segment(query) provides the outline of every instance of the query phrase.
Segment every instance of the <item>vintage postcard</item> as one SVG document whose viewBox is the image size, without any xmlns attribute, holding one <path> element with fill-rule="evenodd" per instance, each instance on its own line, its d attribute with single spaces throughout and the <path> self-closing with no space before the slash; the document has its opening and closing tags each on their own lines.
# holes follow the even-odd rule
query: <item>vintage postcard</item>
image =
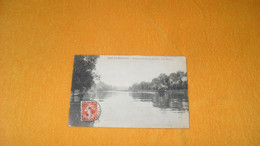
<svg viewBox="0 0 260 146">
<path fill-rule="evenodd" d="M 74 55 L 74 61 L 72 82 L 69 115 L 69 126 L 98 127 L 117 127 L 140 128 L 189 128 L 189 113 L 188 92 L 187 79 L 186 58 L 181 56 L 127 56 L 105 55 Z"/>
</svg>

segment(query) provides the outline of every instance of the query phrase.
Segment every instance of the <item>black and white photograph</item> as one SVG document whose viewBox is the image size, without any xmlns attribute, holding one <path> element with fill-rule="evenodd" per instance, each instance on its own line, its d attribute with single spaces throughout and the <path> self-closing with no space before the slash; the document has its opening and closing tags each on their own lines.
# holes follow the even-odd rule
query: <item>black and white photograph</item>
<svg viewBox="0 0 260 146">
<path fill-rule="evenodd" d="M 142 56 L 104 55 L 75 55 L 74 60 L 71 91 L 69 115 L 69 126 L 94 127 L 114 127 L 137 128 L 189 128 L 189 116 L 188 83 L 186 63 L 186 57 L 182 56 Z"/>
</svg>

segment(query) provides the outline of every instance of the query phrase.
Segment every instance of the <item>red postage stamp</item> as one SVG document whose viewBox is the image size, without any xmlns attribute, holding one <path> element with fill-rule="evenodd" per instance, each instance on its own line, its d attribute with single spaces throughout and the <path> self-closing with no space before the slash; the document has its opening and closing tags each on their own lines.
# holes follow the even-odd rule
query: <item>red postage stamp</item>
<svg viewBox="0 0 260 146">
<path fill-rule="evenodd" d="M 96 101 L 81 101 L 81 121 L 93 121 L 98 119 L 100 115 L 101 111 L 100 106 Z"/>
</svg>

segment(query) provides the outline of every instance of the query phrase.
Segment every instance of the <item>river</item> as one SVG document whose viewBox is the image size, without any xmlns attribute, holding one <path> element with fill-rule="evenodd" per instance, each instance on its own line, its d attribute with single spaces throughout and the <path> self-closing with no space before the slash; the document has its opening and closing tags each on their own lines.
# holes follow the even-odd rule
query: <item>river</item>
<svg viewBox="0 0 260 146">
<path fill-rule="evenodd" d="M 79 109 L 79 105 L 76 103 L 71 103 L 70 114 L 75 114 L 69 118 L 73 118 L 77 121 L 70 121 L 71 126 L 80 126 L 103 127 L 124 127 L 147 128 L 189 128 L 189 123 L 188 102 L 187 91 L 167 91 L 167 93 L 163 95 L 159 95 L 158 93 L 154 92 L 136 92 L 114 91 L 100 91 L 95 93 L 89 98 L 96 100 L 100 104 L 102 112 L 98 120 L 91 122 L 82 122 L 77 120 L 80 114 L 78 113 Z M 73 113 L 73 107 L 75 111 Z M 76 115 L 78 117 L 74 117 Z"/>
</svg>

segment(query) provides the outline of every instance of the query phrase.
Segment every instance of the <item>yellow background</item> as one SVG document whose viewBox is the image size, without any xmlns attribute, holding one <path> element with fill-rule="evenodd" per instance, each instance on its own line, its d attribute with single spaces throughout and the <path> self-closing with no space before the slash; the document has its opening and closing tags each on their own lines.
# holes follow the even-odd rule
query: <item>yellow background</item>
<svg viewBox="0 0 260 146">
<path fill-rule="evenodd" d="M 71 1 L 67 0 L 37 0 L 25 1 L 1 0 L 0 5 L 0 145 L 90 145 L 94 144 L 103 145 L 251 145 L 260 145 L 260 103 L 259 90 L 260 62 L 259 58 L 260 52 L 260 2 L 255 0 L 212 0 L 204 1 L 200 0 L 148 1 L 129 1 L 125 0 L 119 1 L 106 0 L 102 1 L 94 0 Z M 187 57 L 190 117 L 190 129 L 145 129 L 68 127 L 68 119 L 73 60 L 73 54 L 101 54 L 124 55 L 157 55 L 176 56 L 181 55 Z"/>
</svg>

